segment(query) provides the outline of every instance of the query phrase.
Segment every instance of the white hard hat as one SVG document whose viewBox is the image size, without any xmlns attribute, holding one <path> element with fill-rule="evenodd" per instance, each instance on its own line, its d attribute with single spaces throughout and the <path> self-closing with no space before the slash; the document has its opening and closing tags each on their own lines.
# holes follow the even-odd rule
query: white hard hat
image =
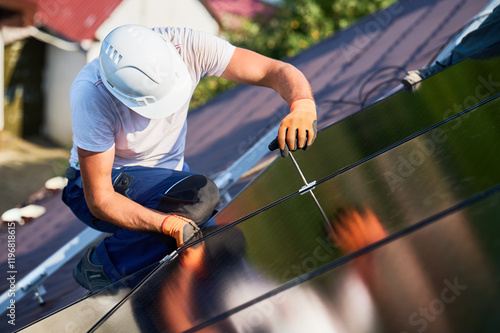
<svg viewBox="0 0 500 333">
<path fill-rule="evenodd" d="M 113 30 L 103 39 L 99 57 L 101 79 L 108 90 L 118 99 L 131 109 L 143 116 L 152 119 L 157 119 L 166 117 L 177 111 L 190 100 L 192 92 L 192 82 L 186 66 L 172 43 L 163 39 L 161 35 L 148 28 L 136 25 L 124 25 Z"/>
</svg>

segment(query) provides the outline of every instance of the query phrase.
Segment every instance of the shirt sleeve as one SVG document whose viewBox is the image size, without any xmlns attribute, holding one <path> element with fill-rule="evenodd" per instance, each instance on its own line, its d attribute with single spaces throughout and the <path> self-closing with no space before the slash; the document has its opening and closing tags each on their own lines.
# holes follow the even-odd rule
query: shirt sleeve
<svg viewBox="0 0 500 333">
<path fill-rule="evenodd" d="M 207 33 L 195 31 L 193 34 L 193 47 L 195 54 L 199 54 L 198 61 L 201 68 L 204 74 L 203 76 L 220 76 L 226 68 L 235 50 L 235 46 L 224 40 L 216 36 Z"/>
<path fill-rule="evenodd" d="M 161 35 L 167 40 L 171 41 L 179 52 L 191 73 L 198 79 L 207 76 L 220 76 L 226 68 L 236 48 L 226 40 L 211 34 L 186 28 L 162 27 L 164 28 L 154 28 L 155 31 Z"/>
<path fill-rule="evenodd" d="M 95 152 L 103 152 L 109 150 L 114 146 L 114 129 L 109 113 L 110 107 L 108 103 L 95 86 L 89 82 L 75 82 L 70 89 L 70 100 L 72 119 L 73 140 L 75 145 L 82 149 Z"/>
</svg>

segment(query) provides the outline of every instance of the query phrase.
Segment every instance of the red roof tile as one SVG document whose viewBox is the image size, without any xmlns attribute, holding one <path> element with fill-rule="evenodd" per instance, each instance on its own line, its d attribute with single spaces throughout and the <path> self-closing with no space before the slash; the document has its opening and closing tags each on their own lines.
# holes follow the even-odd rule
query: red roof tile
<svg viewBox="0 0 500 333">
<path fill-rule="evenodd" d="M 207 0 L 208 4 L 216 15 L 220 17 L 223 14 L 231 14 L 244 17 L 251 18 L 260 13 L 268 13 L 271 7 L 270 5 L 265 4 L 258 0 L 241 0 L 237 1 L 231 0 Z"/>
<path fill-rule="evenodd" d="M 28 12 L 24 11 L 24 16 L 28 15 L 33 17 L 25 17 L 24 21 L 28 24 L 34 23 L 37 26 L 44 27 L 70 40 L 79 41 L 86 39 L 94 39 L 96 31 L 99 27 L 111 14 L 121 2 L 121 0 L 108 0 L 104 1 L 94 0 L 17 0 L 15 8 L 13 8 L 13 0 L 0 0 L 0 7 L 11 8 L 17 11 L 36 6 L 35 12 Z"/>
<path fill-rule="evenodd" d="M 35 19 L 43 25 L 69 39 L 79 41 L 86 39 L 93 39 L 95 36 L 95 32 L 100 26 L 111 14 L 121 2 L 121 0 L 108 0 L 104 1 L 96 0 L 74 0 L 70 1 L 60 0 L 29 0 L 38 3 L 38 10 Z"/>
</svg>

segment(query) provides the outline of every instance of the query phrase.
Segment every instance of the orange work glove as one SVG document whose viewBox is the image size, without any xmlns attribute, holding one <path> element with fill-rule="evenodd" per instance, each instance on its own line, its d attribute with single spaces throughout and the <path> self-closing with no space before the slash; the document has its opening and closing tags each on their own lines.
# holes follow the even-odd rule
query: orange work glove
<svg viewBox="0 0 500 333">
<path fill-rule="evenodd" d="M 272 151 L 280 147 L 281 157 L 288 157 L 288 151 L 294 151 L 298 149 L 306 150 L 314 142 L 317 132 L 317 121 L 316 108 L 314 100 L 309 98 L 304 98 L 293 101 L 290 105 L 290 113 L 282 121 L 278 133 L 278 137 L 269 144 L 269 149 Z"/>
<path fill-rule="evenodd" d="M 201 238 L 202 234 L 198 226 L 191 220 L 184 217 L 172 214 L 173 215 L 167 215 L 162 223 L 161 229 L 164 234 L 175 238 L 178 248 L 186 244 L 191 241 Z"/>
</svg>

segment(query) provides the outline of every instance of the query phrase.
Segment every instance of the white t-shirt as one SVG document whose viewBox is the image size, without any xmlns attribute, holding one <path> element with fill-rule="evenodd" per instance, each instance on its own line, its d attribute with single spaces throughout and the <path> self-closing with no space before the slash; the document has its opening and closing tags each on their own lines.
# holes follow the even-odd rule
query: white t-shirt
<svg viewBox="0 0 500 333">
<path fill-rule="evenodd" d="M 99 59 L 95 59 L 82 69 L 74 81 L 70 90 L 70 98 L 72 118 L 73 140 L 73 147 L 71 151 L 70 165 L 78 169 L 78 160 L 77 147 L 94 152 L 103 152 L 115 147 L 115 156 L 113 168 L 119 168 L 125 166 L 136 166 L 159 167 L 181 170 L 183 166 L 185 142 L 187 127 L 187 115 L 189 102 L 167 118 L 159 119 L 148 119 L 131 110 L 112 95 L 105 87 L 102 82 L 98 71 Z M 235 47 L 229 43 L 213 35 L 184 28 L 155 28 L 154 31 L 162 35 L 166 40 L 170 40 L 179 52 L 189 71 L 192 81 L 193 92 L 202 77 L 209 76 L 221 76 L 234 53 Z"/>
</svg>

